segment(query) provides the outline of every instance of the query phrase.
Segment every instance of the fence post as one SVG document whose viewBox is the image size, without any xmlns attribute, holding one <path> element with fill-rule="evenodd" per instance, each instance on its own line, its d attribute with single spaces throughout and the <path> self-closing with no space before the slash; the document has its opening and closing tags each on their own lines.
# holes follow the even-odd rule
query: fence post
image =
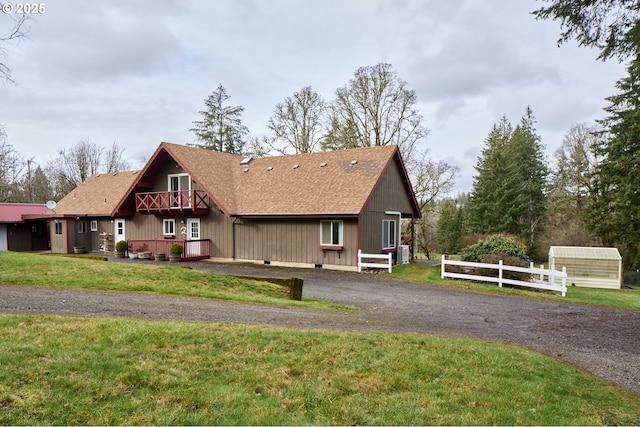
<svg viewBox="0 0 640 427">
<path fill-rule="evenodd" d="M 358 249 L 358 259 L 357 272 L 360 273 L 361 273 L 361 253 L 362 253 L 361 249 Z"/>
<path fill-rule="evenodd" d="M 502 283 L 503 271 L 502 266 L 503 268 L 503 260 L 499 260 L 499 266 L 498 270 L 499 274 L 499 279 L 498 286 L 501 287 L 502 287 Z"/>
<path fill-rule="evenodd" d="M 441 265 L 441 278 L 443 279 L 445 278 L 445 274 L 446 254 L 442 254 Z"/>
<path fill-rule="evenodd" d="M 566 268 L 567 267 L 563 266 L 562 271 L 564 274 L 562 278 L 562 288 L 563 288 L 562 292 L 562 296 L 565 297 L 566 289 Z"/>
<path fill-rule="evenodd" d="M 544 264 L 541 264 L 540 267 L 541 271 L 540 276 L 540 280 L 543 281 L 544 281 L 544 274 L 543 272 L 544 268 Z"/>
<path fill-rule="evenodd" d="M 388 271 L 390 273 L 392 273 L 392 265 L 393 259 L 392 254 L 390 251 L 388 254 L 388 266 L 389 264 Z"/>
</svg>

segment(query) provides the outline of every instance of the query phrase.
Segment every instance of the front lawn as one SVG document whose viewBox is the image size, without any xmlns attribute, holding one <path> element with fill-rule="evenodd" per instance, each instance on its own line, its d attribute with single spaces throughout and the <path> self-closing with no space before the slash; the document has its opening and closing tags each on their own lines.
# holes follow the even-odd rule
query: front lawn
<svg viewBox="0 0 640 427">
<path fill-rule="evenodd" d="M 640 397 L 568 365 L 520 347 L 474 340 L 399 334 L 306 331 L 252 326 L 169 321 L 150 321 L 116 318 L 89 318 L 17 315 L 0 315 L 0 425 L 459 425 L 635 425 L 640 419 Z"/>
<path fill-rule="evenodd" d="M 289 300 L 284 287 L 266 282 L 238 278 L 207 272 L 192 270 L 187 268 L 149 261 L 141 261 L 134 263 L 118 263 L 88 258 L 34 254 L 0 251 L 0 283 L 28 286 L 36 286 L 57 288 L 109 290 L 158 293 L 163 294 L 200 297 L 247 302 L 315 308 L 332 308 L 343 309 L 348 308 L 331 302 L 305 298 L 301 301 Z"/>
</svg>

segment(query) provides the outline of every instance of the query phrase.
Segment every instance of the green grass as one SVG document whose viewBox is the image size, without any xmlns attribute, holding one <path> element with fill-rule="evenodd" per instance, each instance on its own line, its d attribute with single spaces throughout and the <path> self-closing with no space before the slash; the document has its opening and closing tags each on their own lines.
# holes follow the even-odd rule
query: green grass
<svg viewBox="0 0 640 427">
<path fill-rule="evenodd" d="M 168 265 L 159 265 L 153 262 L 117 263 L 88 258 L 30 254 L 14 252 L 0 251 L 0 283 L 55 288 L 85 289 L 144 292 L 184 296 L 189 296 L 278 305 L 331 309 L 342 309 L 351 308 L 326 301 L 305 298 L 301 301 L 288 300 L 285 287 L 265 282 L 244 279 Z"/>
<path fill-rule="evenodd" d="M 533 290 L 528 290 L 505 287 L 499 288 L 496 284 L 447 279 L 442 279 L 440 267 L 428 267 L 415 263 L 394 267 L 392 275 L 399 278 L 416 282 L 450 286 L 476 291 L 494 293 L 504 293 L 536 298 L 540 298 L 563 302 L 571 302 L 627 309 L 640 311 L 640 291 L 633 289 L 602 289 L 578 287 L 568 287 L 564 298 L 557 292 L 544 292 Z"/>
<path fill-rule="evenodd" d="M 640 418 L 640 398 L 575 368 L 523 348 L 468 339 L 456 339 L 397 334 L 300 331 L 251 326 L 98 318 L 71 318 L 48 316 L 0 315 L 0 425 L 272 425 L 579 425 L 636 424 Z"/>
</svg>

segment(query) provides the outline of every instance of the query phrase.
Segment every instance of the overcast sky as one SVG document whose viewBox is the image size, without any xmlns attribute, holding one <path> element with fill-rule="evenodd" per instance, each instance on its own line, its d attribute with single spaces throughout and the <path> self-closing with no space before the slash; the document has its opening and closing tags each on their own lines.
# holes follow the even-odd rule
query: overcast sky
<svg viewBox="0 0 640 427">
<path fill-rule="evenodd" d="M 30 39 L 8 47 L 7 61 L 17 85 L 0 84 L 0 123 L 6 127 L 9 142 L 24 158 L 32 158 L 42 166 L 55 157 L 59 148 L 70 147 L 85 137 L 108 148 L 115 141 L 126 147 L 125 156 L 138 169 L 162 141 L 186 144 L 195 141 L 189 130 L 203 108 L 204 99 L 222 83 L 231 97 L 229 104 L 244 106 L 243 122 L 254 136 L 262 136 L 277 103 L 308 85 L 330 102 L 337 88 L 344 86 L 359 67 L 385 62 L 392 64 L 397 73 L 418 96 L 418 108 L 431 132 L 425 143 L 433 157 L 461 167 L 457 191 L 470 191 L 476 162 L 490 129 L 504 114 L 515 126 L 530 105 L 549 159 L 571 126 L 603 117 L 604 98 L 615 93 L 614 83 L 625 75 L 624 64 L 596 61 L 597 51 L 570 43 L 557 48 L 559 22 L 535 20 L 529 13 L 545 4 L 531 0 L 203 0 L 185 1 L 47 0 L 46 11 L 31 22 Z M 10 20 L 0 14 L 0 34 L 5 33 Z"/>
</svg>

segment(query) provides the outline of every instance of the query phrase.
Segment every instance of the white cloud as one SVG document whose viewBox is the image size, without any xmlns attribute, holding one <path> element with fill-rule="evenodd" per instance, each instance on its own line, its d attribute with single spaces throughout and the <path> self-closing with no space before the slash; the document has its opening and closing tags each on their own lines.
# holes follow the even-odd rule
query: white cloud
<svg viewBox="0 0 640 427">
<path fill-rule="evenodd" d="M 206 97 L 222 83 L 231 96 L 231 104 L 245 106 L 243 120 L 254 136 L 263 135 L 276 103 L 309 85 L 329 102 L 338 88 L 346 84 L 358 67 L 388 62 L 418 95 L 420 111 L 431 133 L 426 144 L 434 158 L 460 166 L 459 190 L 469 190 L 476 160 L 491 127 L 503 114 L 515 124 L 531 105 L 544 143 L 552 151 L 572 125 L 601 117 L 605 97 L 614 93 L 613 84 L 625 74 L 620 64 L 596 62 L 596 52 L 569 44 L 556 48 L 560 27 L 556 22 L 537 22 L 529 13 L 540 6 L 533 0 L 494 0 L 490 2 L 473 0 L 218 0 L 214 1 L 126 0 L 57 0 L 34 22 L 30 40 L 12 48 L 10 55 L 16 86 L 0 85 L 0 123 L 6 126 L 10 143 L 24 155 L 42 164 L 55 156 L 56 151 L 86 137 L 108 146 L 115 140 L 127 147 L 125 154 L 133 159 L 148 157 L 161 141 L 185 143 L 194 141 L 190 129 Z"/>
</svg>

